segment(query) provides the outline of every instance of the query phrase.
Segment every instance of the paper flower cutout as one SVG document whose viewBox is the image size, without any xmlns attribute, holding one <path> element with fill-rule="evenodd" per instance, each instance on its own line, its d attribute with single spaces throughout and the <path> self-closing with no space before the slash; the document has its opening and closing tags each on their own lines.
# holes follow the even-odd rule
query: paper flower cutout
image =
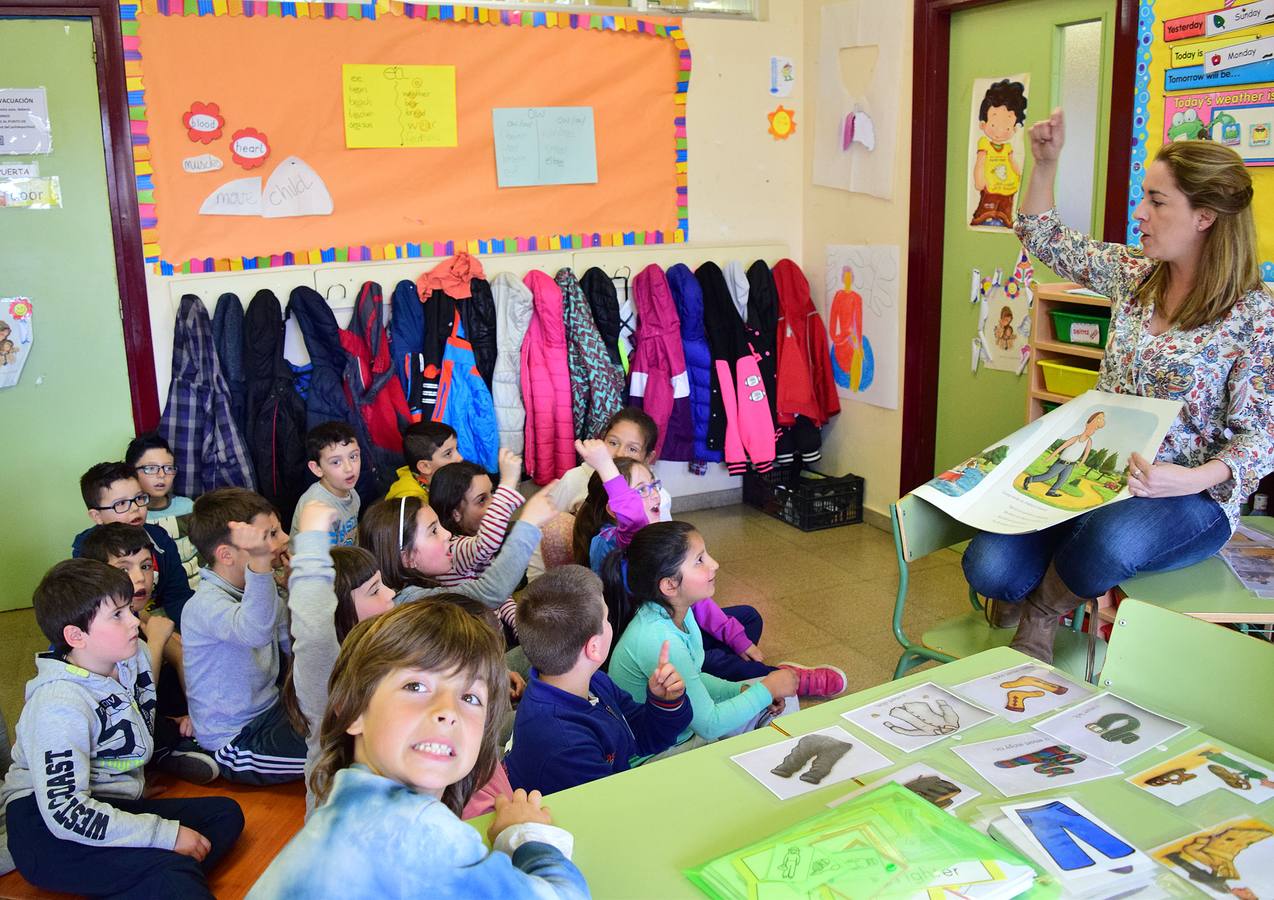
<svg viewBox="0 0 1274 900">
<path fill-rule="evenodd" d="M 253 128 L 244 128 L 232 134 L 231 145 L 233 161 L 245 169 L 250 169 L 262 166 L 268 157 L 270 152 L 267 136 Z"/>
<path fill-rule="evenodd" d="M 794 118 L 794 110 L 787 109 L 780 104 L 772 113 L 767 114 L 769 125 L 768 132 L 777 140 L 784 140 L 791 136 L 796 130 L 796 124 Z"/>
<path fill-rule="evenodd" d="M 11 301 L 8 308 L 9 316 L 15 320 L 23 320 L 30 316 L 32 311 L 32 303 L 28 298 L 20 297 Z"/>
<path fill-rule="evenodd" d="M 222 136 L 225 123 L 224 117 L 220 115 L 218 103 L 212 103 L 194 102 L 189 110 L 183 114 L 182 119 L 183 124 L 187 129 L 188 138 L 193 142 L 208 144 Z"/>
<path fill-rule="evenodd" d="M 1010 279 L 1004 286 L 1004 290 L 1007 297 L 1011 299 L 1016 297 L 1019 292 L 1019 287 L 1018 282 L 1014 279 Z"/>
</svg>

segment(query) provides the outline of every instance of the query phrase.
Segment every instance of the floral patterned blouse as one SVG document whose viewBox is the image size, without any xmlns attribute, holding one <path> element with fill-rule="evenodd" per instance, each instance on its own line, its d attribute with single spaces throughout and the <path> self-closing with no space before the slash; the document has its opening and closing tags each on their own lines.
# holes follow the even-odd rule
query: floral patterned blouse
<svg viewBox="0 0 1274 900">
<path fill-rule="evenodd" d="M 1274 298 L 1261 289 L 1242 295 L 1222 320 L 1183 332 L 1174 325 L 1157 336 L 1149 333 L 1153 307 L 1141 304 L 1135 294 L 1155 263 L 1131 252 L 1127 245 L 1095 241 L 1062 224 L 1055 208 L 1038 215 L 1018 214 L 1014 229 L 1024 247 L 1058 275 L 1112 298 L 1112 320 L 1097 390 L 1182 401 L 1182 410 L 1160 447 L 1156 460 L 1195 468 L 1215 458 L 1227 464 L 1233 477 L 1208 490 L 1228 515 L 1232 530 L 1237 526 L 1240 506 L 1274 467 L 1274 396 Z"/>
</svg>

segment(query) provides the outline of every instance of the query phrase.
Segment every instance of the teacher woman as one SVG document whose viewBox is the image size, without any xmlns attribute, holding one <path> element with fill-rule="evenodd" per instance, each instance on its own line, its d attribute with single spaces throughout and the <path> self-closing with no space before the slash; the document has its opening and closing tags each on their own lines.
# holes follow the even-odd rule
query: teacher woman
<svg viewBox="0 0 1274 900">
<path fill-rule="evenodd" d="M 1137 573 L 1186 567 L 1215 553 L 1228 541 L 1238 522 L 1240 506 L 1274 465 L 1274 445 L 1271 391 L 1274 387 L 1274 301 L 1260 283 L 1250 176 L 1237 152 L 1208 140 L 1165 144 L 1144 176 L 1144 197 L 1133 212 L 1143 236 L 1140 255 L 1125 245 L 1094 241 L 1060 223 L 1054 204 L 1054 181 L 1065 132 L 1061 109 L 1029 129 L 1034 166 L 1014 229 L 1024 247 L 1060 276 L 1111 298 L 1112 321 L 1097 390 L 1182 401 L 1183 407 L 1153 461 L 1134 453 L 1129 463 L 1129 497 L 1036 533 L 1017 535 L 978 533 L 962 557 L 969 584 L 981 595 L 1020 606 L 1020 620 L 1011 647 L 1050 663 L 1058 618 Z"/>
</svg>

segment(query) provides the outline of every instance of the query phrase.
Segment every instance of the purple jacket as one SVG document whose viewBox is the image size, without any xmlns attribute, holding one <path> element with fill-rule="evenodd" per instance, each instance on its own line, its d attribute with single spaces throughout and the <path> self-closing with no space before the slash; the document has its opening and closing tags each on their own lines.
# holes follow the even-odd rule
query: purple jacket
<svg viewBox="0 0 1274 900">
<path fill-rule="evenodd" d="M 659 458 L 672 461 L 691 461 L 694 457 L 694 434 L 690 398 L 690 382 L 681 341 L 680 322 L 666 276 L 658 265 L 652 263 L 640 272 L 634 280 L 634 297 L 638 318 L 635 349 L 630 359 L 629 404 L 645 409 L 660 429 L 655 451 Z"/>
</svg>

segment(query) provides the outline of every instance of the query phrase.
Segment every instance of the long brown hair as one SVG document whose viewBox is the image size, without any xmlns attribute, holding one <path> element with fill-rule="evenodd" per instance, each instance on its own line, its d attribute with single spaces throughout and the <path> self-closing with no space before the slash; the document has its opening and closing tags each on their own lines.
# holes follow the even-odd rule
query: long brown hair
<svg viewBox="0 0 1274 900">
<path fill-rule="evenodd" d="M 448 673 L 456 672 L 485 682 L 488 695 L 487 711 L 476 765 L 464 778 L 444 790 L 442 800 L 458 817 L 477 788 L 489 782 L 498 763 L 498 735 L 509 710 L 509 691 L 502 639 L 489 626 L 456 604 L 428 599 L 401 605 L 386 613 L 358 624 L 346 638 L 332 672 L 328 688 L 329 700 L 320 729 L 319 756 L 310 778 L 310 788 L 319 804 L 325 801 L 337 772 L 354 762 L 354 738 L 346 731 L 366 710 L 381 681 L 395 670 L 411 668 Z"/>
<path fill-rule="evenodd" d="M 1182 331 L 1219 321 L 1226 315 L 1241 296 L 1251 291 L 1262 289 L 1255 228 L 1251 205 L 1253 194 L 1252 178 L 1239 155 L 1229 147 L 1209 141 L 1181 141 L 1163 145 L 1154 161 L 1165 163 L 1192 208 L 1211 210 L 1217 217 L 1207 230 L 1195 282 L 1171 320 Z M 1138 291 L 1139 300 L 1146 305 L 1160 305 L 1168 290 L 1169 267 L 1161 263 L 1155 266 Z"/>
<path fill-rule="evenodd" d="M 572 550 L 575 562 L 585 566 L 590 566 L 590 553 L 592 538 L 598 534 L 604 524 L 613 521 L 613 516 L 607 509 L 609 498 L 599 472 L 594 472 L 589 480 L 586 498 L 576 510 L 572 536 Z M 626 457 L 613 459 L 617 469 L 627 484 L 630 480 L 633 466 L 640 466 L 649 472 L 650 468 L 646 463 Z"/>
<path fill-rule="evenodd" d="M 353 597 L 353 591 L 369 581 L 379 571 L 375 559 L 367 550 L 356 547 L 337 546 L 329 549 L 335 573 L 333 587 L 336 601 L 334 612 L 334 627 L 337 643 L 341 645 L 350 632 L 358 623 L 358 613 Z M 303 737 L 309 737 L 311 724 L 301 710 L 294 683 L 294 659 L 289 665 L 286 678 L 280 692 L 283 708 L 295 732 Z"/>
<path fill-rule="evenodd" d="M 418 512 L 426 505 L 420 497 L 408 496 L 402 498 L 384 499 L 373 504 L 364 514 L 358 528 L 359 544 L 373 555 L 386 585 L 398 592 L 409 586 L 436 588 L 441 586 L 435 579 L 407 565 L 403 559 L 404 551 L 413 546 L 416 534 Z"/>
</svg>

